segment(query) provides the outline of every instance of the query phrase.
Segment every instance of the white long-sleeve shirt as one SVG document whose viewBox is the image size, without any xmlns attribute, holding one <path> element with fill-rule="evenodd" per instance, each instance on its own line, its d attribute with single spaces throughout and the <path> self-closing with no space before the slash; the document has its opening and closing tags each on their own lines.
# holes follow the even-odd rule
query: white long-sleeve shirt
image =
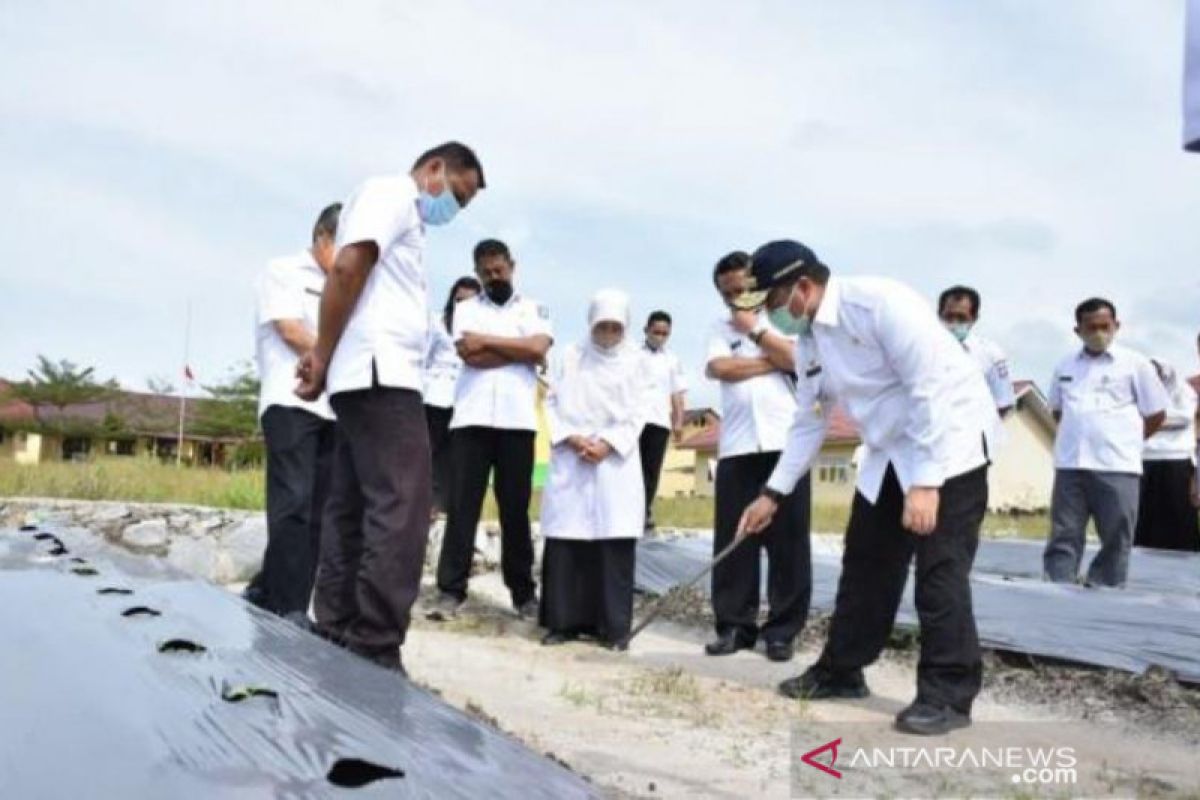
<svg viewBox="0 0 1200 800">
<path fill-rule="evenodd" d="M 797 407 L 780 460 L 767 486 L 786 495 L 810 468 L 819 451 L 827 428 L 827 410 L 840 402 L 860 430 L 866 447 L 858 473 L 857 488 L 872 504 L 877 500 L 889 463 L 905 492 L 912 486 L 940 487 L 945 481 L 987 464 L 989 444 L 999 423 L 995 404 L 980 370 L 960 345 L 947 334 L 929 304 L 911 288 L 887 278 L 830 278 L 809 335 L 800 337 L 796 343 Z"/>
</svg>

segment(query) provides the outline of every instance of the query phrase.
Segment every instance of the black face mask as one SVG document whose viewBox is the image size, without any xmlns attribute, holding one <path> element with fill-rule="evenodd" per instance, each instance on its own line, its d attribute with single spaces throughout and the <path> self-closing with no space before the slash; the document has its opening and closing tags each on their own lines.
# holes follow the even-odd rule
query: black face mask
<svg viewBox="0 0 1200 800">
<path fill-rule="evenodd" d="M 513 294 L 513 287 L 511 282 L 504 280 L 495 280 L 488 283 L 485 290 L 488 298 L 498 305 L 502 305 L 506 304 Z"/>
</svg>

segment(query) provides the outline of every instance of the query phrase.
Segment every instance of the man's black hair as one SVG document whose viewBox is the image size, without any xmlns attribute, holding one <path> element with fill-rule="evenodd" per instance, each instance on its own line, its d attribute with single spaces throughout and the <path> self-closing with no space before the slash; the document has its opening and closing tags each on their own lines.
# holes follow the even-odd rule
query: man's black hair
<svg viewBox="0 0 1200 800">
<path fill-rule="evenodd" d="M 655 310 L 649 314 L 647 322 L 647 327 L 653 326 L 656 322 L 664 322 L 669 325 L 673 324 L 671 316 L 669 313 L 663 310 Z"/>
<path fill-rule="evenodd" d="M 713 271 L 713 283 L 717 286 L 717 280 L 720 275 L 749 269 L 751 262 L 749 254 L 743 251 L 733 251 L 722 257 L 716 264 Z"/>
<path fill-rule="evenodd" d="M 315 244 L 320 236 L 324 235 L 333 240 L 336 236 L 342 205 L 339 201 L 324 208 L 320 213 L 313 227 L 312 234 L 312 242 Z"/>
<path fill-rule="evenodd" d="M 450 141 L 429 150 L 419 156 L 412 168 L 417 169 L 432 160 L 437 159 L 443 160 L 450 171 L 460 172 L 465 170 L 474 171 L 478 176 L 478 189 L 486 189 L 486 182 L 483 169 L 479 159 L 471 148 L 456 141 Z"/>
<path fill-rule="evenodd" d="M 1097 312 L 1107 308 L 1110 311 L 1114 319 L 1117 319 L 1117 311 L 1114 305 L 1106 299 L 1097 297 L 1086 299 L 1075 308 L 1075 320 L 1077 325 L 1082 323 L 1083 316 Z"/>
<path fill-rule="evenodd" d="M 473 253 L 474 264 L 478 265 L 485 259 L 496 256 L 504 256 L 510 263 L 513 260 L 510 252 L 506 244 L 499 240 L 495 239 L 486 239 L 479 242 L 475 247 Z"/>
<path fill-rule="evenodd" d="M 955 285 L 942 292 L 939 298 L 938 307 L 938 313 L 941 314 L 948 302 L 962 298 L 966 298 L 970 304 L 972 316 L 977 319 L 979 315 L 981 306 L 981 298 L 978 292 L 974 289 L 970 287 L 959 285 Z"/>
</svg>

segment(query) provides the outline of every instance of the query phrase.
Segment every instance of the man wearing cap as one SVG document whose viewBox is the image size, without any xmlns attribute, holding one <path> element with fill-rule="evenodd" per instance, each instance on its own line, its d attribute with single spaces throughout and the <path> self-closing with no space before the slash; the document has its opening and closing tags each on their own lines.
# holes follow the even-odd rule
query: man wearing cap
<svg viewBox="0 0 1200 800">
<path fill-rule="evenodd" d="M 403 672 L 400 654 L 420 584 L 432 502 L 431 460 L 422 397 L 422 369 L 428 330 L 427 286 L 423 256 L 427 226 L 448 224 L 485 186 L 482 166 L 470 147 L 451 141 L 421 154 L 409 171 L 369 178 L 346 201 L 339 224 L 335 262 L 322 293 L 317 341 L 299 362 L 297 396 L 312 401 L 327 387 L 337 420 L 333 483 L 324 516 L 314 603 L 318 633 L 383 667 Z"/>
<path fill-rule="evenodd" d="M 969 725 L 971 706 L 981 686 L 982 665 L 971 601 L 969 575 L 987 502 L 988 442 L 999 420 L 981 371 L 943 329 L 932 308 L 912 289 L 889 278 L 834 278 L 811 250 L 796 241 L 775 241 L 761 247 L 752 258 L 752 290 L 734 301 L 739 307 L 765 308 L 771 321 L 781 332 L 796 334 L 797 408 L 780 461 L 758 498 L 745 511 L 739 528 L 752 535 L 769 524 L 781 499 L 810 468 L 822 444 L 832 403 L 841 403 L 860 429 L 865 446 L 844 547 L 843 565 L 830 632 L 820 659 L 803 674 L 779 685 L 783 695 L 816 699 L 866 697 L 869 693 L 861 671 L 877 658 L 890 632 L 914 555 L 916 560 L 916 605 L 922 633 L 916 700 L 897 715 L 896 728 L 910 733 L 938 734 Z"/>
</svg>

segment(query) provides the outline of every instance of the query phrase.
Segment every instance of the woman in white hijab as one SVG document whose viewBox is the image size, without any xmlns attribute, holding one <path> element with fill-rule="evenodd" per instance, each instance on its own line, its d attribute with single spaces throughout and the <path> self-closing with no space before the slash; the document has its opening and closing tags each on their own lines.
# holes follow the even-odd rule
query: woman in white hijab
<svg viewBox="0 0 1200 800">
<path fill-rule="evenodd" d="M 588 316 L 589 334 L 583 342 L 569 346 L 554 366 L 546 407 L 553 446 L 541 514 L 541 531 L 546 543 L 543 558 L 541 624 L 549 630 L 542 643 L 559 644 L 581 636 L 593 637 L 609 646 L 617 646 L 631 629 L 636 542 L 644 528 L 644 505 L 635 500 L 644 493 L 638 446 L 642 424 L 642 399 L 648 383 L 639 352 L 624 341 L 629 322 L 629 299 L 622 291 L 602 289 L 591 299 Z"/>
</svg>

